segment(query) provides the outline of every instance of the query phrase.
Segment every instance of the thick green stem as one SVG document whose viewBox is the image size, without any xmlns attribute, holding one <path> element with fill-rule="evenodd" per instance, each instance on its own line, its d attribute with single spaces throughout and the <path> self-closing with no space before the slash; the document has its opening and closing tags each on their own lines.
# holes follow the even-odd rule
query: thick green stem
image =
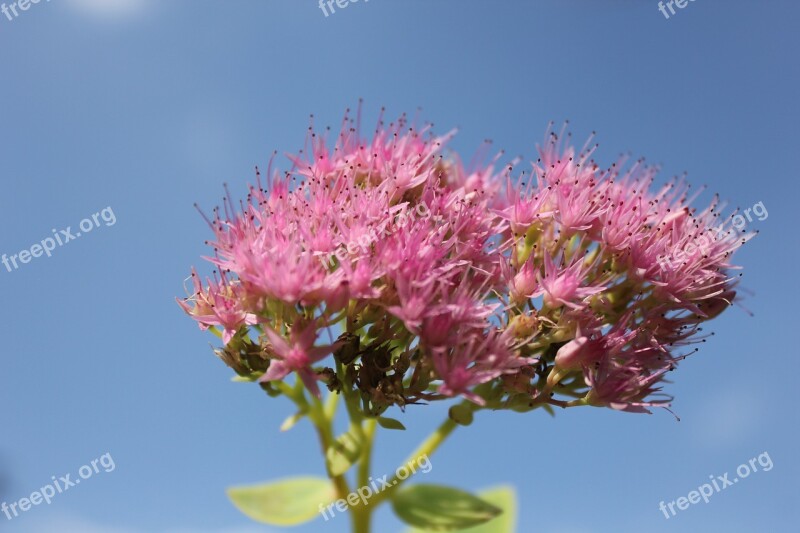
<svg viewBox="0 0 800 533">
<path fill-rule="evenodd" d="M 359 434 L 362 447 L 361 456 L 358 463 L 358 471 L 356 479 L 355 490 L 358 491 L 359 487 L 364 486 L 365 482 L 362 481 L 362 476 L 366 475 L 367 479 L 369 475 L 369 465 L 371 453 L 372 435 L 367 436 L 360 423 L 353 423 L 351 426 L 355 425 Z M 350 512 L 352 519 L 354 533 L 370 533 L 370 528 L 371 510 L 369 506 L 360 503 L 350 507 Z"/>
<path fill-rule="evenodd" d="M 351 509 L 353 529 L 353 533 L 370 533 L 371 529 L 371 511 L 369 506 L 360 505 L 352 508 Z"/>
<path fill-rule="evenodd" d="M 319 399 L 313 398 L 310 405 L 309 418 L 316 427 L 324 458 L 334 439 L 332 425 L 332 421 L 326 415 L 324 407 Z M 346 499 L 350 491 L 347 481 L 344 475 L 333 476 L 328 473 L 335 486 L 338 498 Z"/>
<path fill-rule="evenodd" d="M 377 426 L 377 419 L 367 419 L 364 430 L 364 438 L 363 451 L 358 466 L 358 470 L 357 483 L 359 487 L 367 486 L 369 479 L 374 438 Z"/>
<path fill-rule="evenodd" d="M 374 437 L 377 425 L 376 419 L 366 419 L 363 425 L 359 422 L 353 422 L 357 427 L 358 433 L 360 437 L 362 448 L 361 456 L 358 462 L 358 467 L 356 481 L 357 490 L 361 487 L 368 486 Z M 355 533 L 369 533 L 373 508 L 368 502 L 366 505 L 360 504 L 351 508 L 353 523 L 353 529 Z"/>
</svg>

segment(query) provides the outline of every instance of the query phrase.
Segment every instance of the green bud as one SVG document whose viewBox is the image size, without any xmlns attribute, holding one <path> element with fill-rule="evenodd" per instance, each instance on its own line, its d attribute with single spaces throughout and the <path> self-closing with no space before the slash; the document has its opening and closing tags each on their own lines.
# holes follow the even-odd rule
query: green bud
<svg viewBox="0 0 800 533">
<path fill-rule="evenodd" d="M 457 404 L 459 405 L 452 406 L 449 410 L 449 417 L 459 425 L 468 426 L 473 422 L 473 412 L 471 408 L 463 404 Z"/>
</svg>

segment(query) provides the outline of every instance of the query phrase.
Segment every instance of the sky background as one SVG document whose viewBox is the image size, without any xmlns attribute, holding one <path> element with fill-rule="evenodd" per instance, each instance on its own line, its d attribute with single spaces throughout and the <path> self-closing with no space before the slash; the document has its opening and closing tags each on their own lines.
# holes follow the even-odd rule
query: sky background
<svg viewBox="0 0 800 533">
<path fill-rule="evenodd" d="M 14 254 L 110 205 L 117 219 L 10 273 L 0 266 L 1 318 L 6 334 L 0 359 L 0 500 L 11 502 L 109 452 L 117 469 L 96 476 L 9 522 L 0 514 L 0 532 L 278 532 L 252 523 L 225 499 L 226 486 L 323 471 L 316 439 L 306 422 L 285 434 L 277 429 L 292 408 L 286 400 L 268 401 L 256 386 L 230 382 L 231 372 L 210 353 L 211 335 L 201 333 L 174 303 L 191 266 L 200 264 L 209 230 L 192 206 L 195 201 L 209 209 L 219 202 L 226 181 L 236 197 L 244 196 L 255 165 L 266 166 L 270 152 L 302 148 L 310 112 L 323 124 L 338 125 L 345 108 L 364 98 L 367 125 L 383 104 L 391 116 L 420 107 L 439 132 L 461 127 L 453 147 L 468 155 L 487 137 L 510 154 L 532 156 L 549 120 L 569 120 L 577 143 L 597 129 L 600 161 L 607 164 L 624 151 L 664 164 L 663 180 L 687 170 L 694 185 L 709 185 L 701 204 L 717 192 L 743 209 L 763 201 L 769 218 L 748 225 L 761 233 L 736 256 L 743 266 L 748 313 L 735 306 L 710 325 L 716 336 L 673 374 L 674 409 L 681 421 L 661 409 L 651 416 L 584 408 L 548 414 L 481 413 L 432 457 L 433 470 L 418 480 L 476 490 L 507 483 L 517 487 L 522 532 L 593 533 L 793 530 L 800 519 L 797 393 L 797 170 L 799 69 L 796 1 L 697 0 L 667 21 L 652 0 L 373 0 L 351 5 L 326 18 L 314 0 L 54 0 L 33 5 L 11 22 L 0 14 L 0 253 Z M 389 473 L 446 414 L 440 405 L 394 413 L 409 429 L 379 436 L 374 473 Z M 674 500 L 765 451 L 775 464 L 666 521 L 658 502 Z M 299 533 L 348 531 L 347 516 L 294 529 Z M 377 516 L 378 531 L 403 531 L 386 507 Z"/>
</svg>

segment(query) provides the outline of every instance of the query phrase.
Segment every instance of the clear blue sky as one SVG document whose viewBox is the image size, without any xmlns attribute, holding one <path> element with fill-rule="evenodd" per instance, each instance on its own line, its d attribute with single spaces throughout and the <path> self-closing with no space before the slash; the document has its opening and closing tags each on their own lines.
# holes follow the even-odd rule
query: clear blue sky
<svg viewBox="0 0 800 533">
<path fill-rule="evenodd" d="M 751 223 L 761 233 L 740 254 L 752 317 L 735 307 L 710 326 L 717 335 L 674 374 L 677 421 L 664 411 L 648 417 L 586 408 L 547 414 L 484 413 L 446 444 L 424 480 L 476 489 L 508 482 L 517 487 L 523 532 L 582 533 L 733 531 L 789 531 L 798 524 L 797 290 L 798 112 L 798 3 L 790 0 L 764 2 L 697 0 L 667 21 L 652 0 L 447 1 L 377 0 L 356 3 L 326 18 L 313 0 L 55 0 L 35 4 L 11 21 L 0 14 L 0 253 L 13 254 L 110 205 L 117 219 L 9 273 L 0 265 L 4 334 L 0 371 L 2 499 L 10 502 L 108 452 L 117 466 L 9 522 L 0 514 L 0 529 L 11 532 L 65 531 L 131 533 L 276 531 L 252 525 L 225 500 L 225 486 L 322 471 L 316 441 L 307 424 L 282 435 L 277 426 L 291 412 L 287 401 L 267 401 L 257 387 L 229 382 L 230 371 L 209 352 L 211 337 L 200 333 L 173 302 L 191 265 L 199 264 L 208 230 L 191 205 L 215 206 L 225 181 L 241 196 L 256 164 L 265 166 L 271 151 L 301 148 L 310 112 L 323 124 L 337 125 L 345 107 L 364 97 L 370 122 L 382 104 L 393 114 L 421 106 L 440 131 L 462 127 L 453 146 L 468 154 L 487 136 L 511 154 L 532 155 L 548 121 L 570 119 L 577 141 L 597 129 L 604 163 L 627 151 L 664 164 L 664 177 L 687 170 L 693 183 L 744 207 L 764 202 L 769 218 Z M 657 510 L 660 500 L 672 501 L 766 450 L 775 464 L 770 472 L 759 472 L 668 520 Z M 410 430 L 380 438 L 375 471 L 388 473 L 445 414 L 441 407 L 419 407 L 397 415 Z M 295 529 L 299 532 L 347 531 L 346 517 Z M 401 531 L 401 525 L 384 509 L 379 531 Z"/>
</svg>

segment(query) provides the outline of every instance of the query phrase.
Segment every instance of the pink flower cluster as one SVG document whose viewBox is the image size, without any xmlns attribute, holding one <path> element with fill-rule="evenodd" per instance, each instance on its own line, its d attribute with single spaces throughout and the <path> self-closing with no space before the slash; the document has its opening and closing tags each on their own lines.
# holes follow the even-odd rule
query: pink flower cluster
<svg viewBox="0 0 800 533">
<path fill-rule="evenodd" d="M 294 373 L 318 396 L 320 380 L 332 390 L 358 389 L 370 411 L 379 412 L 389 406 L 461 396 L 479 404 L 525 411 L 541 406 L 595 405 L 642 412 L 655 405 L 666 405 L 670 398 L 660 395 L 659 382 L 690 352 L 690 344 L 704 341 L 701 324 L 715 317 L 734 300 L 731 254 L 750 237 L 722 238 L 734 231 L 726 220 L 727 232 L 676 270 L 660 269 L 659 258 L 671 255 L 721 222 L 719 201 L 700 212 L 690 206 L 694 198 L 682 179 L 654 188 L 657 169 L 639 161 L 602 167 L 592 159 L 596 144 L 576 151 L 562 133 L 549 132 L 532 167 L 513 179 L 514 166 L 497 167 L 499 158 L 466 166 L 444 147 L 453 135 L 435 136 L 429 124 L 417 130 L 404 116 L 387 126 L 381 119 L 371 140 L 360 135 L 360 122 L 347 115 L 335 140 L 309 129 L 305 150 L 290 157 L 292 168 L 283 173 L 268 171 L 266 185 L 259 179 L 237 209 L 229 194 L 210 220 L 215 276 L 204 283 L 193 270 L 194 293 L 179 303 L 203 328 L 213 327 L 224 339 L 223 359 L 240 373 L 268 385 Z"/>
</svg>

